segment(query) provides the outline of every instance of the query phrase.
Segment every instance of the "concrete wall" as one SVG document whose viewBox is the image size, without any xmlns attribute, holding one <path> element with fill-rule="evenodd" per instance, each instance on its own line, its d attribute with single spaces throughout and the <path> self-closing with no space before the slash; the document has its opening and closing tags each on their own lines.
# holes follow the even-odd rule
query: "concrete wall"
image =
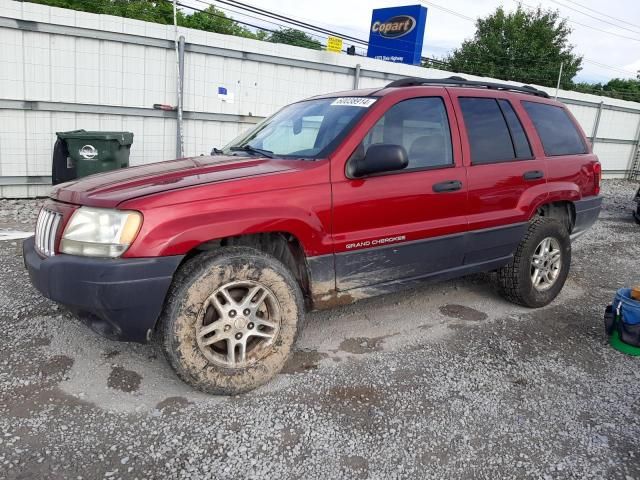
<svg viewBox="0 0 640 480">
<path fill-rule="evenodd" d="M 175 113 L 153 110 L 153 103 L 176 104 L 176 56 L 173 47 L 174 27 L 109 16 L 98 15 L 7 0 L 0 0 L 0 171 L 0 197 L 46 196 L 51 172 L 51 154 L 56 132 L 81 128 L 88 130 L 130 130 L 135 135 L 130 164 L 138 165 L 175 157 L 176 127 Z M 442 78 L 453 73 L 263 42 L 181 28 L 178 33 L 186 38 L 184 101 L 185 115 L 185 154 L 190 155 L 208 153 L 213 146 L 222 146 L 242 131 L 284 105 L 309 96 L 353 88 L 358 64 L 360 88 L 378 87 L 403 76 Z M 640 104 L 562 90 L 558 98 L 567 103 L 589 136 L 593 135 L 599 108 L 600 119 L 594 147 L 602 162 L 606 175 L 619 177 L 627 175 L 637 148 L 640 125 Z M 219 85 L 235 95 L 233 103 L 218 98 Z"/>
</svg>

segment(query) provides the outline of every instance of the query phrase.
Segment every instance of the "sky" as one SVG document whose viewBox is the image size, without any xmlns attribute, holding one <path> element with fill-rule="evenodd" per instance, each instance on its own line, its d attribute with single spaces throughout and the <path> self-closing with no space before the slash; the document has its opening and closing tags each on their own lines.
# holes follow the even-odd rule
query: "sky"
<svg viewBox="0 0 640 480">
<path fill-rule="evenodd" d="M 475 31 L 474 18 L 488 16 L 500 4 L 509 12 L 517 7 L 516 0 L 436 0 L 432 1 L 396 0 L 240 0 L 245 3 L 363 39 L 368 39 L 371 9 L 420 3 L 428 8 L 427 19 L 422 55 L 430 57 L 441 57 L 460 45 L 464 40 L 472 37 Z M 522 0 L 524 8 L 540 6 L 544 8 L 558 9 L 563 17 L 567 17 L 573 30 L 570 40 L 575 47 L 574 51 L 584 57 L 583 68 L 575 79 L 576 81 L 605 82 L 612 78 L 634 78 L 640 67 L 640 0 L 610 0 L 606 2 L 590 0 Z M 232 13 L 228 6 L 211 2 L 235 18 L 251 23 L 260 23 L 255 19 Z M 265 28 L 278 28 L 272 24 L 265 24 Z M 458 14 L 454 14 L 437 7 L 443 7 Z"/>
</svg>

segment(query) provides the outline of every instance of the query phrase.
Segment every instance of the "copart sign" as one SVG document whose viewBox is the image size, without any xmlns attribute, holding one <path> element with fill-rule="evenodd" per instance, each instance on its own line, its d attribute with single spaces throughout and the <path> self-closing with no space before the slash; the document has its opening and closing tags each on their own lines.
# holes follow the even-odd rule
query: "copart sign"
<svg viewBox="0 0 640 480">
<path fill-rule="evenodd" d="M 425 30 L 427 8 L 419 5 L 387 8 L 373 10 L 370 30 L 369 45 L 367 53 L 369 57 L 387 61 L 417 65 L 421 63 L 423 41 Z"/>
</svg>

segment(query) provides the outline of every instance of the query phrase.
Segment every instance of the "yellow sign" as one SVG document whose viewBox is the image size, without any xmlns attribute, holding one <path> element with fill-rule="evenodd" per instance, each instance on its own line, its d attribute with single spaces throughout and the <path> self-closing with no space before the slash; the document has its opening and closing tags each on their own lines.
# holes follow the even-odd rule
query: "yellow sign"
<svg viewBox="0 0 640 480">
<path fill-rule="evenodd" d="M 343 45 L 343 41 L 340 37 L 329 36 L 328 39 L 327 47 L 327 51 L 336 52 L 341 52 L 342 50 Z"/>
</svg>

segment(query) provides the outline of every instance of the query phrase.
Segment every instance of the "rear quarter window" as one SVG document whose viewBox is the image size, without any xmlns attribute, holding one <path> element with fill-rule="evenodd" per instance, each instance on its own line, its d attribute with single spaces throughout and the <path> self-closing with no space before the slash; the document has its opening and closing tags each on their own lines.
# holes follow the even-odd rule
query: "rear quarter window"
<svg viewBox="0 0 640 480">
<path fill-rule="evenodd" d="M 545 154 L 549 156 L 570 155 L 582 154 L 587 153 L 587 148 L 581 134 L 563 107 L 552 105 L 527 101 L 523 101 L 522 104 L 532 121 L 544 148 Z"/>
</svg>

